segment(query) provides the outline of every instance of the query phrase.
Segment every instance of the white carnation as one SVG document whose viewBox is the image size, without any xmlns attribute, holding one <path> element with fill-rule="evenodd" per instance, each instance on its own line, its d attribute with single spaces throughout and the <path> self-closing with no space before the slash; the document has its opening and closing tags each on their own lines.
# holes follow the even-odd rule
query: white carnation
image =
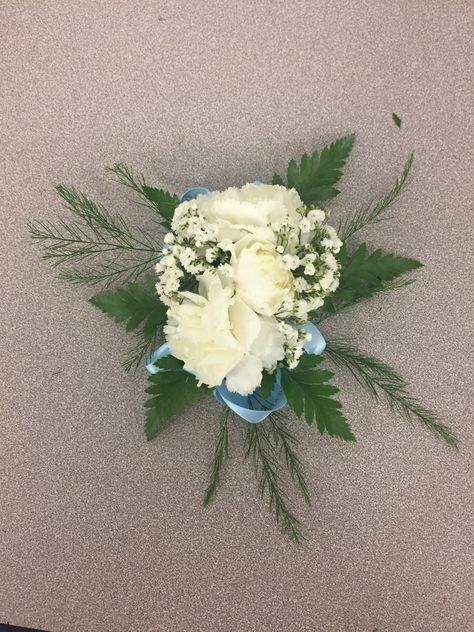
<svg viewBox="0 0 474 632">
<path fill-rule="evenodd" d="M 275 241 L 275 234 L 271 227 L 273 223 L 285 221 L 288 217 L 297 216 L 296 210 L 303 204 L 295 189 L 289 190 L 282 186 L 276 185 L 265 185 L 247 184 L 241 188 L 229 188 L 222 192 L 213 192 L 197 198 L 200 212 L 207 222 L 217 227 L 217 240 L 228 239 L 234 242 L 248 234 L 252 234 L 259 238 L 268 241 Z"/>
<path fill-rule="evenodd" d="M 246 236 L 235 245 L 235 254 L 232 261 L 235 272 L 234 277 L 236 288 L 236 294 L 255 311 L 260 314 L 268 316 L 276 314 L 280 309 L 285 298 L 293 292 L 293 283 L 292 276 L 285 266 L 283 258 L 278 254 L 272 243 L 257 241 L 251 236 Z"/>
</svg>

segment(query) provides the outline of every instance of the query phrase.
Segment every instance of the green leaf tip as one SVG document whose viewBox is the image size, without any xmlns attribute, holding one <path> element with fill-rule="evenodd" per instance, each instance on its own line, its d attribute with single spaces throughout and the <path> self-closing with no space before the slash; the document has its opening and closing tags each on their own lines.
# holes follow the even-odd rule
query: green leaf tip
<svg viewBox="0 0 474 632">
<path fill-rule="evenodd" d="M 401 128 L 401 123 L 402 123 L 401 119 L 397 114 L 393 112 L 392 114 L 392 118 L 395 124 L 398 128 Z"/>
<path fill-rule="evenodd" d="M 290 161 L 287 171 L 287 187 L 296 189 L 305 204 L 310 204 L 333 198 L 340 192 L 334 186 L 342 176 L 342 169 L 352 149 L 355 139 L 355 134 L 351 134 L 337 140 L 323 148 L 321 152 L 315 151 L 310 155 L 305 153 L 301 158 L 299 164 L 294 160 Z M 274 174 L 272 184 L 284 184 L 283 180 L 278 174 Z"/>
</svg>

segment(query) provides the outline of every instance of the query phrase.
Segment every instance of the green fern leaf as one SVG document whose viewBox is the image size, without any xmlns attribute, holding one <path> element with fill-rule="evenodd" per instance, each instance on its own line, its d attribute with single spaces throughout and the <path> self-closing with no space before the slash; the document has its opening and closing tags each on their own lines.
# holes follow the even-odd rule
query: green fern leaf
<svg viewBox="0 0 474 632">
<path fill-rule="evenodd" d="M 132 331 L 137 328 L 140 324 L 144 323 L 144 339 L 151 339 L 159 327 L 163 325 L 166 319 L 166 307 L 161 303 L 156 295 L 150 291 L 149 287 L 151 283 L 147 278 L 148 289 L 142 287 L 136 283 L 129 283 L 124 288 L 120 288 L 114 291 L 105 291 L 96 294 L 89 299 L 90 302 L 118 323 L 126 322 L 126 332 Z"/>
<path fill-rule="evenodd" d="M 148 379 L 150 386 L 144 391 L 153 396 L 145 402 L 146 412 L 145 432 L 148 440 L 153 439 L 156 435 L 170 420 L 174 414 L 183 412 L 186 406 L 196 403 L 200 391 L 197 380 L 194 376 L 183 369 L 183 363 L 172 356 L 168 356 L 155 362 L 162 370 L 155 374 L 150 375 Z"/>
<path fill-rule="evenodd" d="M 339 392 L 338 388 L 327 383 L 333 376 L 332 372 L 316 368 L 322 360 L 321 356 L 309 355 L 304 355 L 294 370 L 282 369 L 281 378 L 282 387 L 287 398 L 288 404 L 298 417 L 304 416 L 306 421 L 310 426 L 315 420 L 320 433 L 326 432 L 333 437 L 338 437 L 348 441 L 354 441 L 355 439 L 350 427 L 341 411 L 342 404 L 331 396 Z"/>
<path fill-rule="evenodd" d="M 146 197 L 153 205 L 161 216 L 163 225 L 170 229 L 175 209 L 180 203 L 179 199 L 176 195 L 160 189 L 144 185 L 142 189 L 143 193 Z"/>
<path fill-rule="evenodd" d="M 287 188 L 295 188 L 303 201 L 308 204 L 334 198 L 339 192 L 334 186 L 342 176 L 342 170 L 354 144 L 355 135 L 353 134 L 337 140 L 323 149 L 320 154 L 317 150 L 310 156 L 303 154 L 299 166 L 295 160 L 290 161 L 287 172 Z M 273 184 L 282 184 L 283 180 L 276 174 L 273 178 Z"/>
</svg>

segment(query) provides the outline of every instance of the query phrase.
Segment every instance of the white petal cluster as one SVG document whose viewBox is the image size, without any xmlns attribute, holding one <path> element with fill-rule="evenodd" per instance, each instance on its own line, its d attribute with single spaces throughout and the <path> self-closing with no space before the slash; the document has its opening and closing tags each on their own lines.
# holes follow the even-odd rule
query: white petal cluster
<svg viewBox="0 0 474 632">
<path fill-rule="evenodd" d="M 230 188 L 222 192 L 213 192 L 182 203 L 175 210 L 170 233 L 165 236 L 162 255 L 156 267 L 158 279 L 156 289 L 161 299 L 168 307 L 168 321 L 165 332 L 172 354 L 183 361 L 186 369 L 195 374 L 201 383 L 214 386 L 225 380 L 228 390 L 245 395 L 250 394 L 260 385 L 263 369 L 272 372 L 279 365 L 296 367 L 308 335 L 298 327 L 307 321 L 310 313 L 322 306 L 326 296 L 337 288 L 339 280 L 339 267 L 336 256 L 342 245 L 335 230 L 325 223 L 326 213 L 321 209 L 304 205 L 297 192 L 278 185 L 247 184 L 241 188 Z"/>
</svg>

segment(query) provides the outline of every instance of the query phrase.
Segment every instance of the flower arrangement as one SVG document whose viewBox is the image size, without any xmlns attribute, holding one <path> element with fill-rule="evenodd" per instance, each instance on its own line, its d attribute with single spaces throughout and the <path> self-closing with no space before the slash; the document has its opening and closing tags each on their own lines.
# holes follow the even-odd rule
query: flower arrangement
<svg viewBox="0 0 474 632">
<path fill-rule="evenodd" d="M 352 442 L 356 439 L 336 397 L 338 390 L 331 382 L 333 372 L 321 366 L 326 360 L 338 370 L 345 368 L 376 399 L 384 396 L 391 408 L 411 421 L 417 420 L 456 448 L 458 440 L 437 416 L 409 395 L 407 382 L 392 367 L 359 351 L 352 343 L 342 340 L 326 341 L 318 328 L 325 319 L 379 293 L 405 287 L 414 281 L 404 276 L 422 266 L 419 261 L 352 244 L 352 237 L 368 224 L 378 222 L 383 212 L 394 202 L 405 186 L 414 160 L 411 154 L 393 188 L 380 200 L 357 211 L 334 227 L 330 224 L 331 212 L 322 206 L 340 192 L 335 188 L 354 142 L 354 135 L 343 137 L 321 150 L 289 163 L 286 180 L 275 174 L 271 184 L 255 182 L 214 192 L 201 187 L 187 190 L 180 197 L 149 185 L 124 164 L 117 164 L 109 171 L 121 183 L 133 190 L 162 226 L 153 233 L 131 228 L 121 215 L 112 213 L 71 187 L 57 186 L 57 191 L 74 219 L 57 223 L 34 221 L 29 226 L 31 236 L 41 244 L 43 257 L 61 268 L 60 277 L 70 282 L 85 285 L 102 284 L 106 287 L 89 301 L 129 331 L 138 331 L 138 341 L 123 364 L 126 370 L 136 369 L 144 362 L 149 372 L 145 429 L 149 441 L 175 416 L 203 396 L 211 394 L 222 405 L 210 481 L 203 500 L 206 506 L 217 492 L 228 447 L 228 427 L 232 421 L 245 424 L 245 452 L 254 465 L 261 495 L 268 494 L 270 507 L 283 531 L 295 541 L 302 539 L 301 523 L 292 510 L 281 480 L 282 467 L 287 469 L 308 504 L 311 497 L 296 449 L 298 442 L 290 426 L 295 423 L 291 413 L 333 437 Z"/>
</svg>

